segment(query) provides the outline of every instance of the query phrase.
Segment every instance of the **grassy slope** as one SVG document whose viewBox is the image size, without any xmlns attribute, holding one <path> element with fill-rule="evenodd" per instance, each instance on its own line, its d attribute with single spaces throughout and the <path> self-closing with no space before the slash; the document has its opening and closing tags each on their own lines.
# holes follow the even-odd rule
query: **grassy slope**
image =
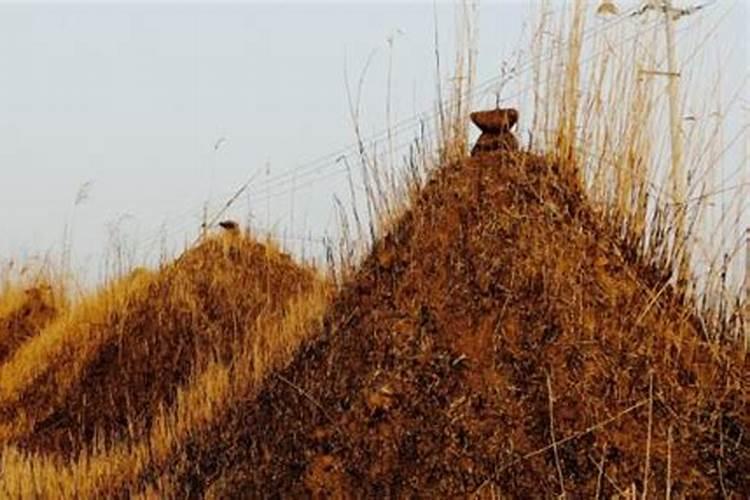
<svg viewBox="0 0 750 500">
<path fill-rule="evenodd" d="M 92 445 L 97 437 L 106 440 L 144 435 L 160 405 L 170 405 L 179 387 L 214 362 L 229 363 L 244 339 L 260 322 L 278 318 L 290 298 L 311 288 L 316 278 L 311 270 L 300 267 L 283 254 L 239 235 L 207 240 L 156 274 L 139 271 L 95 297 L 27 343 L 0 370 L 0 422 L 0 437 L 26 449 L 69 455 Z"/>
</svg>

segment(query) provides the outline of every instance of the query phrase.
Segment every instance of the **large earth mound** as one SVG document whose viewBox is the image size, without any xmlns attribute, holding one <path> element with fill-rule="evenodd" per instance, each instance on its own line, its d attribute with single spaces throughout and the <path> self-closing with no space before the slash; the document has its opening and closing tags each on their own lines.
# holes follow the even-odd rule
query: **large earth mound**
<svg viewBox="0 0 750 500">
<path fill-rule="evenodd" d="M 228 234 L 222 237 L 209 238 L 157 272 L 137 271 L 72 312 L 70 317 L 53 325 L 22 347 L 0 370 L 0 401 L 0 436 L 26 449 L 68 455 L 75 454 L 93 444 L 106 444 L 120 438 L 137 438 L 145 433 L 159 408 L 170 404 L 178 389 L 212 362 L 229 363 L 243 340 L 262 321 L 274 321 L 281 317 L 289 300 L 297 294 L 309 289 L 317 278 L 314 271 L 294 263 L 287 255 L 239 234 Z"/>
<path fill-rule="evenodd" d="M 667 271 L 644 256 L 637 238 L 624 238 L 595 212 L 572 174 L 535 155 L 497 153 L 472 159 L 438 170 L 412 208 L 379 244 L 328 311 L 322 330 L 310 336 L 286 367 L 268 375 L 253 397 L 238 405 L 209 431 L 192 437 L 166 471 L 151 471 L 164 495 L 185 496 L 215 495 L 375 497 L 398 496 L 506 495 L 529 498 L 570 493 L 584 497 L 630 493 L 703 497 L 746 494 L 750 489 L 750 397 L 750 362 L 728 347 L 709 342 L 693 307 L 671 288 Z"/>
</svg>

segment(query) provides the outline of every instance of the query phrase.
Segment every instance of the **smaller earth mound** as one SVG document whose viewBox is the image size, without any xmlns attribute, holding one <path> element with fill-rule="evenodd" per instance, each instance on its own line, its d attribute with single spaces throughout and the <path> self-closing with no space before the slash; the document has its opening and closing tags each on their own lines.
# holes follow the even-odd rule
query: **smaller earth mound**
<svg viewBox="0 0 750 500">
<path fill-rule="evenodd" d="M 136 438 L 143 436 L 158 408 L 172 402 L 178 389 L 212 362 L 229 363 L 243 340 L 259 322 L 283 316 L 286 303 L 297 294 L 309 289 L 318 278 L 313 270 L 296 264 L 289 256 L 238 234 L 207 239 L 155 274 L 138 270 L 108 294 L 116 297 L 100 297 L 99 308 L 90 305 L 60 329 L 38 337 L 39 342 L 51 343 L 44 358 L 46 364 L 0 404 L 0 416 L 11 429 L 15 419 L 26 419 L 25 432 L 19 432 L 10 440 L 24 449 L 68 455 L 74 454 L 93 444 L 106 444 L 123 437 Z M 17 356 L 19 364 L 28 358 Z M 36 347 L 29 344 L 27 355 Z"/>
<path fill-rule="evenodd" d="M 41 284 L 25 289 L 16 299 L 6 298 L 8 306 L 0 310 L 0 363 L 4 362 L 10 356 L 28 339 L 35 335 L 56 318 L 59 312 L 59 305 L 50 286 Z M 4 305 L 6 300 L 0 300 Z"/>
</svg>

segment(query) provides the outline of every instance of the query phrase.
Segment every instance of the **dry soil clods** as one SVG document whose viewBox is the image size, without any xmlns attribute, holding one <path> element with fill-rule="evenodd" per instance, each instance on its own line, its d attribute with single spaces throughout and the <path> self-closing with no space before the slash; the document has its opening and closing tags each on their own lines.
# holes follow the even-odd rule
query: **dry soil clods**
<svg viewBox="0 0 750 500">
<path fill-rule="evenodd" d="M 482 132 L 471 153 L 472 157 L 483 153 L 501 150 L 507 150 L 514 151 L 518 149 L 518 144 L 517 140 L 510 130 L 516 123 L 518 119 L 518 110 L 510 108 L 481 111 L 471 113 L 470 117 L 472 121 Z"/>
</svg>

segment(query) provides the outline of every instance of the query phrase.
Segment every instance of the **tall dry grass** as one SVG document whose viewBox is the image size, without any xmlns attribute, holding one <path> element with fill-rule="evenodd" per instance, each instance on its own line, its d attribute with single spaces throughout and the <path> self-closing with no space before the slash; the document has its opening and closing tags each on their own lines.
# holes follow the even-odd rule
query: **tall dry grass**
<svg viewBox="0 0 750 500">
<path fill-rule="evenodd" d="M 530 104 L 532 147 L 570 165 L 605 218 L 621 229 L 623 236 L 637 243 L 640 256 L 672 271 L 673 284 L 687 300 L 701 306 L 708 335 L 717 340 L 734 339 L 745 349 L 750 345 L 750 333 L 743 326 L 742 269 L 738 264 L 743 255 L 742 198 L 742 191 L 726 192 L 715 181 L 734 159 L 729 153 L 747 136 L 747 124 L 735 129 L 729 138 L 721 135 L 728 116 L 718 110 L 714 120 L 704 119 L 722 106 L 737 107 L 748 80 L 736 81 L 735 92 L 724 101 L 716 89 L 721 87 L 722 72 L 706 74 L 697 56 L 721 27 L 726 13 L 711 25 L 700 27 L 701 12 L 679 19 L 678 35 L 695 30 L 690 40 L 678 36 L 675 45 L 684 49 L 679 60 L 679 76 L 665 75 L 667 58 L 664 16 L 660 11 L 625 11 L 605 20 L 595 14 L 586 2 L 574 1 L 570 10 L 554 20 L 548 3 L 540 6 L 532 46 L 535 63 L 527 81 L 534 93 L 521 101 Z M 679 169 L 672 168 L 667 81 L 678 79 L 680 108 L 695 110 L 704 122 L 697 126 L 684 119 L 680 125 L 683 162 Z M 707 230 L 703 224 L 720 194 L 733 209 L 734 220 L 725 215 Z M 676 198 L 674 186 L 686 186 L 686 191 Z M 717 229 L 722 238 L 710 238 Z M 736 236 L 728 242 L 726 234 Z"/>
</svg>

